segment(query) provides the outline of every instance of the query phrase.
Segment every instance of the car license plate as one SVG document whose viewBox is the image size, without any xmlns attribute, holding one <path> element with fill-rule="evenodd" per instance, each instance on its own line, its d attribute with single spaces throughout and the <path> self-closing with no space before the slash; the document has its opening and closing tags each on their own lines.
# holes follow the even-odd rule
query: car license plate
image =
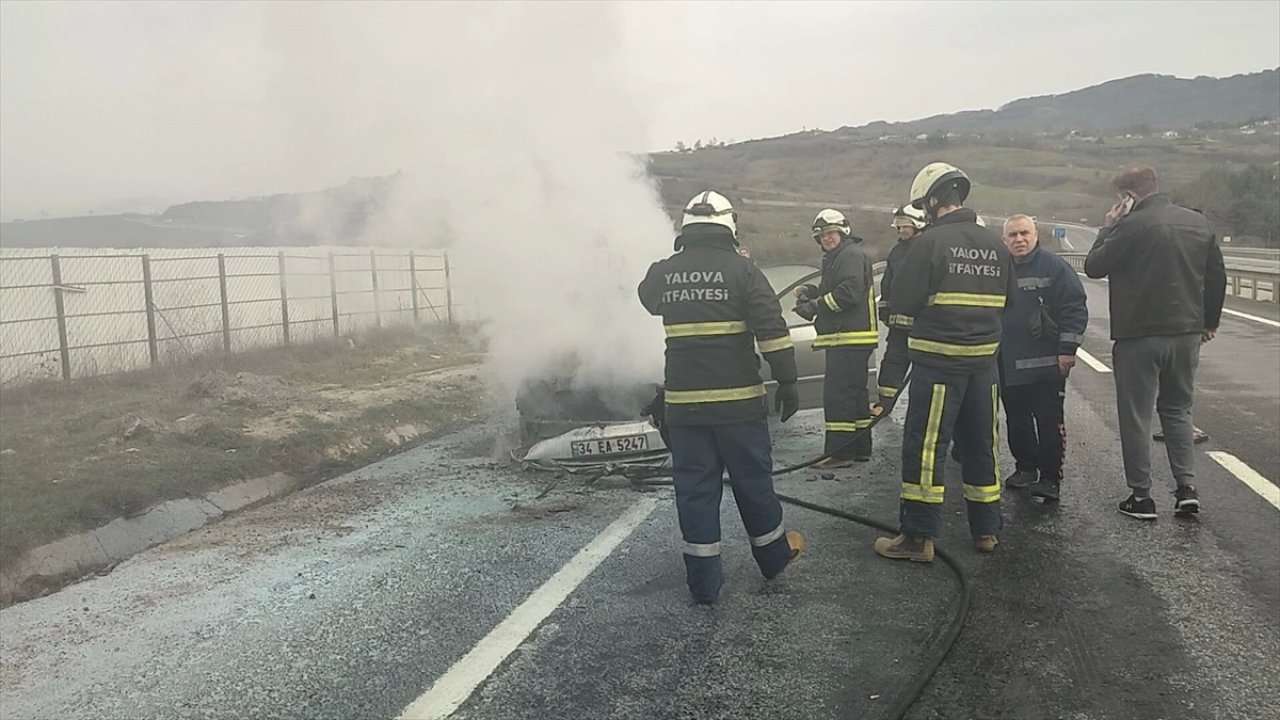
<svg viewBox="0 0 1280 720">
<path fill-rule="evenodd" d="M 646 435 L 632 435 L 577 441 L 571 442 L 571 453 L 574 458 L 601 455 L 611 455 L 641 452 L 648 449 L 648 439 Z"/>
</svg>

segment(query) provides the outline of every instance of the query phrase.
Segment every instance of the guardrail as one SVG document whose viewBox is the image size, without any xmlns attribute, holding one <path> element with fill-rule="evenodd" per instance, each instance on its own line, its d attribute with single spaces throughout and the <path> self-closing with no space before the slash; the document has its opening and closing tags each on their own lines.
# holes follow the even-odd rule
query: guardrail
<svg viewBox="0 0 1280 720">
<path fill-rule="evenodd" d="M 1280 302 L 1280 271 L 1263 271 L 1247 268 L 1234 267 L 1229 258 L 1227 262 L 1227 294 L 1238 297 L 1245 297 L 1252 300 L 1266 302 Z M 1083 272 L 1086 253 L 1059 253 L 1077 272 Z"/>
</svg>

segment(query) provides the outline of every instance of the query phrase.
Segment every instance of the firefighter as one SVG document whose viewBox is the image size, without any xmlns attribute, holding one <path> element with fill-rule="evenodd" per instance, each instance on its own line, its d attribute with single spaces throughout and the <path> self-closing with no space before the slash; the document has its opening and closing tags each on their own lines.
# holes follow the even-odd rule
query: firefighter
<svg viewBox="0 0 1280 720">
<path fill-rule="evenodd" d="M 893 280 L 909 250 L 914 239 L 927 225 L 923 211 L 908 204 L 895 210 L 892 227 L 898 231 L 898 241 L 888 254 L 885 270 L 882 277 L 878 309 L 880 321 L 889 327 L 886 342 L 886 351 L 878 372 L 878 404 L 882 409 L 892 404 L 901 390 L 909 365 L 906 343 L 912 320 L 910 316 L 890 314 L 890 300 Z"/>
<path fill-rule="evenodd" d="M 666 334 L 666 359 L 662 423 L 669 439 L 688 587 L 696 604 L 714 603 L 724 582 L 720 557 L 720 505 L 723 475 L 726 469 L 755 560 L 765 579 L 776 578 L 803 549 L 802 535 L 784 528 L 782 507 L 773 489 L 771 445 L 766 391 L 760 375 L 760 355 L 767 361 L 776 384 L 775 408 L 785 423 L 799 410 L 795 351 L 775 293 L 755 262 L 737 253 L 736 213 L 727 198 L 715 192 L 703 191 L 687 204 L 673 255 L 652 265 L 637 291 L 642 304 L 651 314 L 662 316 Z"/>
<path fill-rule="evenodd" d="M 970 191 L 970 180 L 961 169 L 937 161 L 920 170 L 912 185 L 910 204 L 925 211 L 930 226 L 914 240 L 893 281 L 890 313 L 913 317 L 906 346 L 913 373 L 904 428 L 899 536 L 876 540 L 874 550 L 886 558 L 930 562 L 934 556 L 933 540 L 941 531 L 945 453 L 953 438 L 958 442 L 970 531 L 979 552 L 994 552 L 1002 524 L 998 454 L 998 418 L 999 392 L 996 356 L 1001 338 L 1001 316 L 1015 286 L 1011 256 L 996 232 L 978 225 L 976 212 L 962 206 Z"/>
<path fill-rule="evenodd" d="M 793 311 L 813 322 L 817 335 L 811 347 L 826 351 L 824 387 L 825 453 L 830 456 L 814 466 L 818 468 L 848 467 L 855 461 L 870 461 L 872 446 L 870 432 L 857 432 L 871 425 L 868 391 L 868 365 L 879 341 L 871 263 L 859 244 L 863 240 L 852 234 L 850 225 L 844 214 L 832 209 L 825 209 L 816 216 L 812 226 L 812 237 L 823 249 L 822 274 L 819 286 L 806 285 L 796 289 L 797 303 Z"/>
</svg>

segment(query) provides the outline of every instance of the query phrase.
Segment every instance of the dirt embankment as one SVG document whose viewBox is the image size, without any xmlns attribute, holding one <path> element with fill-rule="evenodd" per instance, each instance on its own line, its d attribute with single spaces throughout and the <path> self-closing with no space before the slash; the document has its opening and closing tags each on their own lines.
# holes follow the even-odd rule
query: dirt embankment
<svg viewBox="0 0 1280 720">
<path fill-rule="evenodd" d="M 476 419 L 484 406 L 486 394 L 477 374 L 482 349 L 474 338 L 457 332 L 435 329 L 419 331 L 396 330 L 290 348 L 270 349 L 149 370 L 70 382 L 52 382 L 0 391 L 0 564 L 10 568 L 35 547 L 141 513 L 165 501 L 197 497 L 249 479 L 284 473 L 302 486 L 323 480 Z M 29 596 L 74 578 L 46 577 Z"/>
</svg>

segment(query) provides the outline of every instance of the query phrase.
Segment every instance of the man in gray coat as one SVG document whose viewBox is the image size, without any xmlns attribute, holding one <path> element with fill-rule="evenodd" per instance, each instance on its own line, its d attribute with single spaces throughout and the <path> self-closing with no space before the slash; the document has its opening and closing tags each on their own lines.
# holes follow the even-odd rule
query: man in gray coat
<svg viewBox="0 0 1280 720">
<path fill-rule="evenodd" d="M 1118 419 L 1126 479 L 1132 495 L 1118 506 L 1122 513 L 1144 521 L 1158 518 L 1151 490 L 1150 440 L 1151 408 L 1156 405 L 1175 482 L 1175 515 L 1199 513 L 1200 500 L 1194 485 L 1193 426 L 1191 416 L 1200 345 L 1216 336 L 1225 296 L 1226 278 L 1224 261 L 1214 233 L 1202 213 L 1173 204 L 1167 196 L 1159 192 L 1156 172 L 1148 166 L 1123 169 L 1111 182 L 1119 201 L 1106 213 L 1104 225 L 1086 259 L 1085 272 L 1089 278 L 1108 278 Z"/>
</svg>

